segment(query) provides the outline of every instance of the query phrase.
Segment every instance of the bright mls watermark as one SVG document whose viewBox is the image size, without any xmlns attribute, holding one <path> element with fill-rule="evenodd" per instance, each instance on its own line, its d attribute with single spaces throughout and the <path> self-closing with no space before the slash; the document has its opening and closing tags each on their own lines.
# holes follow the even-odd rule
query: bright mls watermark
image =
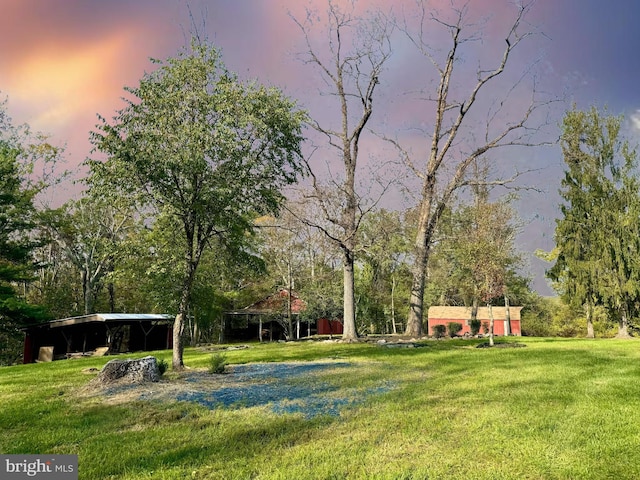
<svg viewBox="0 0 640 480">
<path fill-rule="evenodd" d="M 0 455 L 0 479 L 4 480 L 25 479 L 68 480 L 78 480 L 78 455 Z"/>
</svg>

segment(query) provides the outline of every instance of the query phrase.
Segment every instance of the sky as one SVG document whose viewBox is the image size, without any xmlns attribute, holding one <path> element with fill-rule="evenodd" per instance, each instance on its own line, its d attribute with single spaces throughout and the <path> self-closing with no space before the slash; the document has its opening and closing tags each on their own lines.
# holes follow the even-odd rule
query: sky
<svg viewBox="0 0 640 480">
<path fill-rule="evenodd" d="M 135 86 L 145 72 L 155 68 L 148 58 L 167 59 L 187 45 L 194 30 L 220 48 L 226 65 L 241 77 L 280 87 L 315 117 L 331 122 L 330 100 L 319 92 L 324 87 L 318 72 L 300 60 L 305 40 L 290 16 L 305 19 L 305 7 L 317 12 L 318 19 L 310 37 L 319 51 L 326 51 L 326 36 L 322 29 L 327 0 L 109 0 L 0 0 L 0 98 L 8 97 L 8 111 L 15 124 L 27 122 L 33 129 L 51 134 L 52 142 L 66 146 L 65 165 L 78 179 L 83 173 L 81 163 L 92 155 L 89 134 L 98 122 L 98 114 L 110 120 L 122 106 L 123 86 Z M 546 142 L 557 139 L 562 113 L 573 104 L 580 108 L 596 106 L 627 117 L 626 133 L 634 144 L 640 124 L 640 54 L 640 32 L 634 25 L 640 14 L 640 2 L 633 0 L 536 0 L 527 18 L 527 28 L 534 33 L 518 48 L 508 69 L 479 105 L 497 99 L 526 72 L 535 76 L 539 98 L 556 100 L 538 120 L 548 123 L 538 137 Z M 520 190 L 517 206 L 524 226 L 517 243 L 530 263 L 534 286 L 542 295 L 552 293 L 544 278 L 545 263 L 531 255 L 537 249 L 551 250 L 559 200 L 558 191 L 564 168 L 558 145 L 506 153 L 495 161 L 500 174 L 510 176 L 514 171 L 536 170 L 523 176 L 518 185 L 536 188 Z M 371 126 L 374 130 L 404 141 L 419 157 L 425 153 L 429 139 L 418 130 L 429 130 L 431 120 L 418 92 L 433 91 L 433 71 L 404 36 L 397 31 L 392 38 L 392 55 L 381 77 Z M 453 89 L 463 91 L 481 60 L 483 66 L 499 57 L 515 9 L 509 0 L 473 0 L 469 2 L 469 19 L 482 33 L 482 39 L 474 42 L 461 63 Z M 357 15 L 380 10 L 411 19 L 416 5 L 412 0 L 358 0 L 355 7 Z M 373 166 L 394 154 L 373 134 L 363 139 L 369 143 L 362 157 L 364 166 Z M 525 82 L 511 96 L 503 114 L 516 116 L 529 104 L 530 84 Z M 446 52 L 446 38 L 431 22 L 428 34 L 436 56 Z M 391 191 L 382 202 L 393 209 L 414 202 L 411 194 Z M 456 0 L 434 0 L 423 3 L 445 19 Z M 67 183 L 56 189 L 54 203 L 64 202 L 78 193 L 78 187 Z M 466 138 L 475 137 L 471 127 Z"/>
</svg>

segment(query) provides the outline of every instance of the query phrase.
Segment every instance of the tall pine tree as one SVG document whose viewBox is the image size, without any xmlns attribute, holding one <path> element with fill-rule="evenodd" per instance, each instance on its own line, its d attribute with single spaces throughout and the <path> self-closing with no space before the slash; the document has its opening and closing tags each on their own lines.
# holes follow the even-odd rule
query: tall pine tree
<svg viewBox="0 0 640 480">
<path fill-rule="evenodd" d="M 0 138 L 0 353 L 0 364 L 14 362 L 19 354 L 18 344 L 22 336 L 19 327 L 25 323 L 41 316 L 41 310 L 26 303 L 16 290 L 16 286 L 29 280 L 33 272 L 33 264 L 31 254 L 33 244 L 28 235 L 33 227 L 35 210 L 33 205 L 34 189 L 24 188 L 18 160 L 20 150 L 7 141 Z"/>
<path fill-rule="evenodd" d="M 636 153 L 620 138 L 621 118 L 602 114 L 594 108 L 586 112 L 573 109 L 564 118 L 561 142 L 566 169 L 560 192 L 564 202 L 561 206 L 563 217 L 557 221 L 555 236 L 558 254 L 556 263 L 548 272 L 548 276 L 561 285 L 563 298 L 568 304 L 584 306 L 587 321 L 587 337 L 594 337 L 592 315 L 595 305 L 604 305 L 619 324 L 619 336 L 628 336 L 628 325 L 635 303 L 640 297 L 638 235 L 637 228 L 639 212 L 638 181 L 632 174 L 636 164 Z"/>
</svg>

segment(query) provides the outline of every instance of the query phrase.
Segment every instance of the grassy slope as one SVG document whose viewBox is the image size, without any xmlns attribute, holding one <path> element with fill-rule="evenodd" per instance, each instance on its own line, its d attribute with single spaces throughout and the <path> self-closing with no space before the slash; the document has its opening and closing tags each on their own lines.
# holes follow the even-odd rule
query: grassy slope
<svg viewBox="0 0 640 480">
<path fill-rule="evenodd" d="M 124 407 L 76 399 L 72 392 L 90 379 L 80 371 L 91 366 L 101 367 L 109 358 L 82 360 L 0 368 L 0 453 L 78 453 L 81 479 L 126 478 L 259 478 L 280 479 L 331 478 L 460 478 L 469 479 L 640 478 L 640 344 L 636 341 L 598 340 L 525 339 L 528 348 L 498 349 L 474 349 L 464 342 L 438 342 L 421 349 L 386 349 L 371 345 L 311 344 L 269 344 L 227 353 L 230 363 L 336 358 L 373 363 L 359 368 L 357 377 L 346 375 L 332 379 L 347 387 L 393 380 L 398 388 L 374 397 L 338 418 L 318 417 L 308 420 L 295 415 L 276 415 L 266 408 L 207 410 L 196 405 L 140 402 Z M 185 362 L 192 367 L 206 367 L 209 355 L 187 350 Z"/>
</svg>

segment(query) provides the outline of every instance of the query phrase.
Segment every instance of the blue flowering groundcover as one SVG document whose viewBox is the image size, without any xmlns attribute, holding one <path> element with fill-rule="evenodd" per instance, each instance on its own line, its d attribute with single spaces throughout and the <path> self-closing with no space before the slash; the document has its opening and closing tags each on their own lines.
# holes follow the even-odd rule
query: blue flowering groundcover
<svg viewBox="0 0 640 480">
<path fill-rule="evenodd" d="M 307 418 L 323 415 L 339 416 L 342 409 L 362 402 L 369 396 L 386 392 L 393 387 L 389 384 L 379 385 L 373 388 L 342 388 L 331 383 L 320 379 L 315 374 L 330 370 L 339 370 L 352 368 L 351 363 L 321 362 L 307 363 L 273 363 L 238 365 L 233 367 L 232 373 L 228 374 L 234 377 L 233 385 L 208 390 L 196 389 L 181 392 L 176 395 L 176 400 L 181 401 L 195 402 L 209 408 L 246 408 L 260 406 L 269 406 L 274 413 L 298 413 Z M 194 376 L 187 381 L 197 384 L 200 377 Z"/>
</svg>

